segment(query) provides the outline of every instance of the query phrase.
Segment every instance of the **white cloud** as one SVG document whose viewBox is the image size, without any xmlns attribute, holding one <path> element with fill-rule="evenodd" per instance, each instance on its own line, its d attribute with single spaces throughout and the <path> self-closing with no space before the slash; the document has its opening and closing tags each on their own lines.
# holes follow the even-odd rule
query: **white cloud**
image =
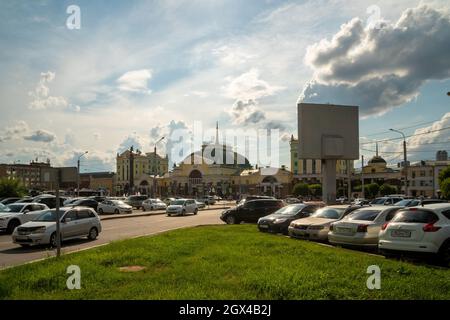
<svg viewBox="0 0 450 320">
<path fill-rule="evenodd" d="M 416 130 L 411 138 L 408 138 L 407 145 L 408 143 L 408 150 L 413 151 L 427 146 L 428 144 L 450 142 L 450 129 L 443 130 L 441 129 L 450 127 L 450 112 L 448 112 L 438 121 L 434 122 L 431 126 L 420 128 Z M 443 148 L 445 149 L 445 143 Z"/>
<path fill-rule="evenodd" d="M 5 128 L 5 129 L 0 135 L 0 142 L 3 142 L 16 139 L 21 138 L 23 134 L 24 134 L 29 130 L 29 126 L 28 125 L 25 121 L 21 120 L 19 120 L 13 126 L 9 126 Z"/>
<path fill-rule="evenodd" d="M 150 69 L 142 69 L 140 70 L 128 71 L 116 80 L 118 84 L 120 90 L 129 92 L 144 93 L 150 94 L 151 90 L 148 87 L 148 81 L 152 78 L 152 73 Z"/>
<path fill-rule="evenodd" d="M 405 10 L 397 22 L 393 24 L 382 23 L 380 29 L 364 27 L 363 22 L 359 19 L 354 19 L 342 26 L 340 31 L 334 35 L 331 41 L 325 40 L 308 47 L 304 62 L 314 70 L 313 79 L 304 87 L 300 99 L 307 102 L 334 103 L 360 105 L 361 115 L 381 114 L 410 101 L 417 96 L 422 85 L 428 80 L 450 78 L 450 61 L 447 56 L 450 51 L 450 19 L 448 14 L 426 6 Z"/>
<path fill-rule="evenodd" d="M 53 108 L 67 107 L 68 103 L 64 97 L 52 96 L 50 94 L 50 90 L 48 85 L 55 79 L 55 73 L 50 71 L 46 72 L 42 72 L 41 77 L 39 82 L 33 91 L 29 92 L 29 96 L 33 99 L 29 104 L 28 108 L 34 110 L 43 110 Z"/>
<path fill-rule="evenodd" d="M 284 88 L 280 86 L 273 86 L 268 83 L 260 78 L 260 73 L 258 69 L 253 68 L 249 71 L 235 78 L 229 78 L 227 79 L 229 83 L 223 88 L 225 96 L 230 98 L 242 100 L 258 99 L 261 98 L 271 96 L 278 92 Z"/>
</svg>

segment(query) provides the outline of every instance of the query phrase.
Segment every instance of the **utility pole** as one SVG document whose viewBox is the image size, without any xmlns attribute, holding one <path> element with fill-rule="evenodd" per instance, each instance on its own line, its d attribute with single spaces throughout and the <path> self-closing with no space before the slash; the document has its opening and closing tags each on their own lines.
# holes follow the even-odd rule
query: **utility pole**
<svg viewBox="0 0 450 320">
<path fill-rule="evenodd" d="M 77 197 L 79 197 L 80 181 L 80 161 L 81 157 L 82 157 L 88 153 L 88 151 L 86 151 L 78 157 L 77 162 Z"/>
<path fill-rule="evenodd" d="M 365 199 L 364 181 L 364 170 L 363 172 L 364 166 L 364 157 L 362 154 L 361 159 L 361 172 L 362 188 L 362 198 Z"/>
<path fill-rule="evenodd" d="M 60 257 L 61 253 L 61 242 L 60 221 L 60 200 L 59 189 L 60 185 L 61 173 L 60 169 L 55 169 L 57 170 L 56 175 L 56 188 L 55 192 L 56 202 L 55 210 L 56 218 L 56 237 L 57 257 Z M 79 178 L 79 174 L 78 172 L 78 176 Z"/>
<path fill-rule="evenodd" d="M 348 182 L 348 201 L 351 202 L 351 172 L 350 165 L 351 161 L 349 160 L 347 160 L 346 163 L 347 168 Z"/>
<path fill-rule="evenodd" d="M 130 193 L 128 194 L 132 195 L 134 190 L 134 156 L 133 152 L 134 150 L 133 146 L 130 147 L 129 160 L 130 164 L 129 181 L 129 186 L 130 184 L 129 191 Z"/>
<path fill-rule="evenodd" d="M 403 139 L 403 144 L 404 162 L 404 174 L 405 178 L 404 183 L 405 191 L 405 195 L 408 196 L 408 168 L 407 155 L 406 138 L 405 134 L 403 132 L 393 129 L 388 129 L 391 131 L 396 132 L 402 135 Z"/>
<path fill-rule="evenodd" d="M 157 151 L 156 153 L 157 144 L 162 141 L 165 137 L 163 135 L 156 143 L 155 141 L 154 150 L 154 156 L 153 175 L 153 183 L 152 194 L 152 198 L 154 198 L 157 193 L 156 190 L 156 178 L 157 172 L 159 168 L 157 168 Z"/>
</svg>

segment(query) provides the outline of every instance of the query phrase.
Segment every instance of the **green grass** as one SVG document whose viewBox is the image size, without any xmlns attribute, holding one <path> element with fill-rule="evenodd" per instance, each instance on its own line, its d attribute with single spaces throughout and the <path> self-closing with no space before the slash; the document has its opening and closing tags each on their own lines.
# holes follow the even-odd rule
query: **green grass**
<svg viewBox="0 0 450 320">
<path fill-rule="evenodd" d="M 450 270 L 387 259 L 360 252 L 324 246 L 316 243 L 291 239 L 281 236 L 259 233 L 254 225 L 224 225 L 175 230 L 159 235 L 115 242 L 109 245 L 77 253 L 65 255 L 58 260 L 52 259 L 0 271 L 0 298 L 5 299 L 450 299 Z M 81 290 L 66 290 L 66 268 L 73 264 L 81 267 Z M 368 265 L 378 265 L 381 269 L 381 290 L 369 290 L 366 286 Z M 135 273 L 122 273 L 117 268 L 128 265 L 146 266 L 146 270 Z"/>
</svg>

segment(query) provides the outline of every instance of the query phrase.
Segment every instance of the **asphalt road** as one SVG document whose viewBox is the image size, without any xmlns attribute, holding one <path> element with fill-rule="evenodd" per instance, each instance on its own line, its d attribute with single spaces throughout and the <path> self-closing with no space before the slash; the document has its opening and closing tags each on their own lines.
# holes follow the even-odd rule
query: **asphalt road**
<svg viewBox="0 0 450 320">
<path fill-rule="evenodd" d="M 106 244 L 112 241 L 159 233 L 170 230 L 180 228 L 208 224 L 220 224 L 224 223 L 219 219 L 220 214 L 224 209 L 211 210 L 199 211 L 198 215 L 177 216 L 169 217 L 165 215 L 158 215 L 135 217 L 130 217 L 119 219 L 103 220 L 102 225 L 103 229 L 96 241 L 89 241 L 86 239 L 72 240 L 63 243 L 62 252 L 71 252 Z M 0 234 L 0 269 L 7 267 L 21 264 L 55 255 L 55 250 L 40 246 L 38 247 L 24 248 L 13 243 L 10 235 Z"/>
</svg>

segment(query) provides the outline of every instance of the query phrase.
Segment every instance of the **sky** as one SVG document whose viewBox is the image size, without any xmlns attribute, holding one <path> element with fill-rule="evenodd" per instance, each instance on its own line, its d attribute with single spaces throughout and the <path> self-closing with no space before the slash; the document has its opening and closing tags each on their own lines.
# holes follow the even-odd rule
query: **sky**
<svg viewBox="0 0 450 320">
<path fill-rule="evenodd" d="M 214 130 L 217 120 L 221 129 L 278 129 L 280 133 L 280 163 L 289 166 L 289 139 L 292 134 L 297 138 L 297 102 L 308 102 L 358 105 L 360 109 L 360 152 L 369 160 L 375 153 L 375 141 L 379 141 L 380 154 L 393 166 L 402 159 L 401 140 L 389 140 L 400 136 L 388 128 L 401 129 L 408 137 L 408 156 L 412 161 L 434 159 L 436 150 L 450 150 L 450 97 L 445 94 L 450 90 L 450 3 L 446 1 L 356 1 L 324 0 L 310 1 L 250 0 L 82 1 L 0 1 L 0 163 L 28 163 L 31 159 L 46 160 L 57 166 L 74 166 L 79 155 L 88 151 L 81 161 L 81 172 L 115 170 L 115 155 L 132 146 L 146 152 L 153 151 L 155 142 L 166 136 L 157 146 L 160 153 L 170 153 L 170 135 L 177 129 L 192 130 L 195 121 L 200 121 L 204 129 Z M 79 7 L 79 28 L 68 28 L 67 21 L 73 24 L 71 4 Z"/>
</svg>

